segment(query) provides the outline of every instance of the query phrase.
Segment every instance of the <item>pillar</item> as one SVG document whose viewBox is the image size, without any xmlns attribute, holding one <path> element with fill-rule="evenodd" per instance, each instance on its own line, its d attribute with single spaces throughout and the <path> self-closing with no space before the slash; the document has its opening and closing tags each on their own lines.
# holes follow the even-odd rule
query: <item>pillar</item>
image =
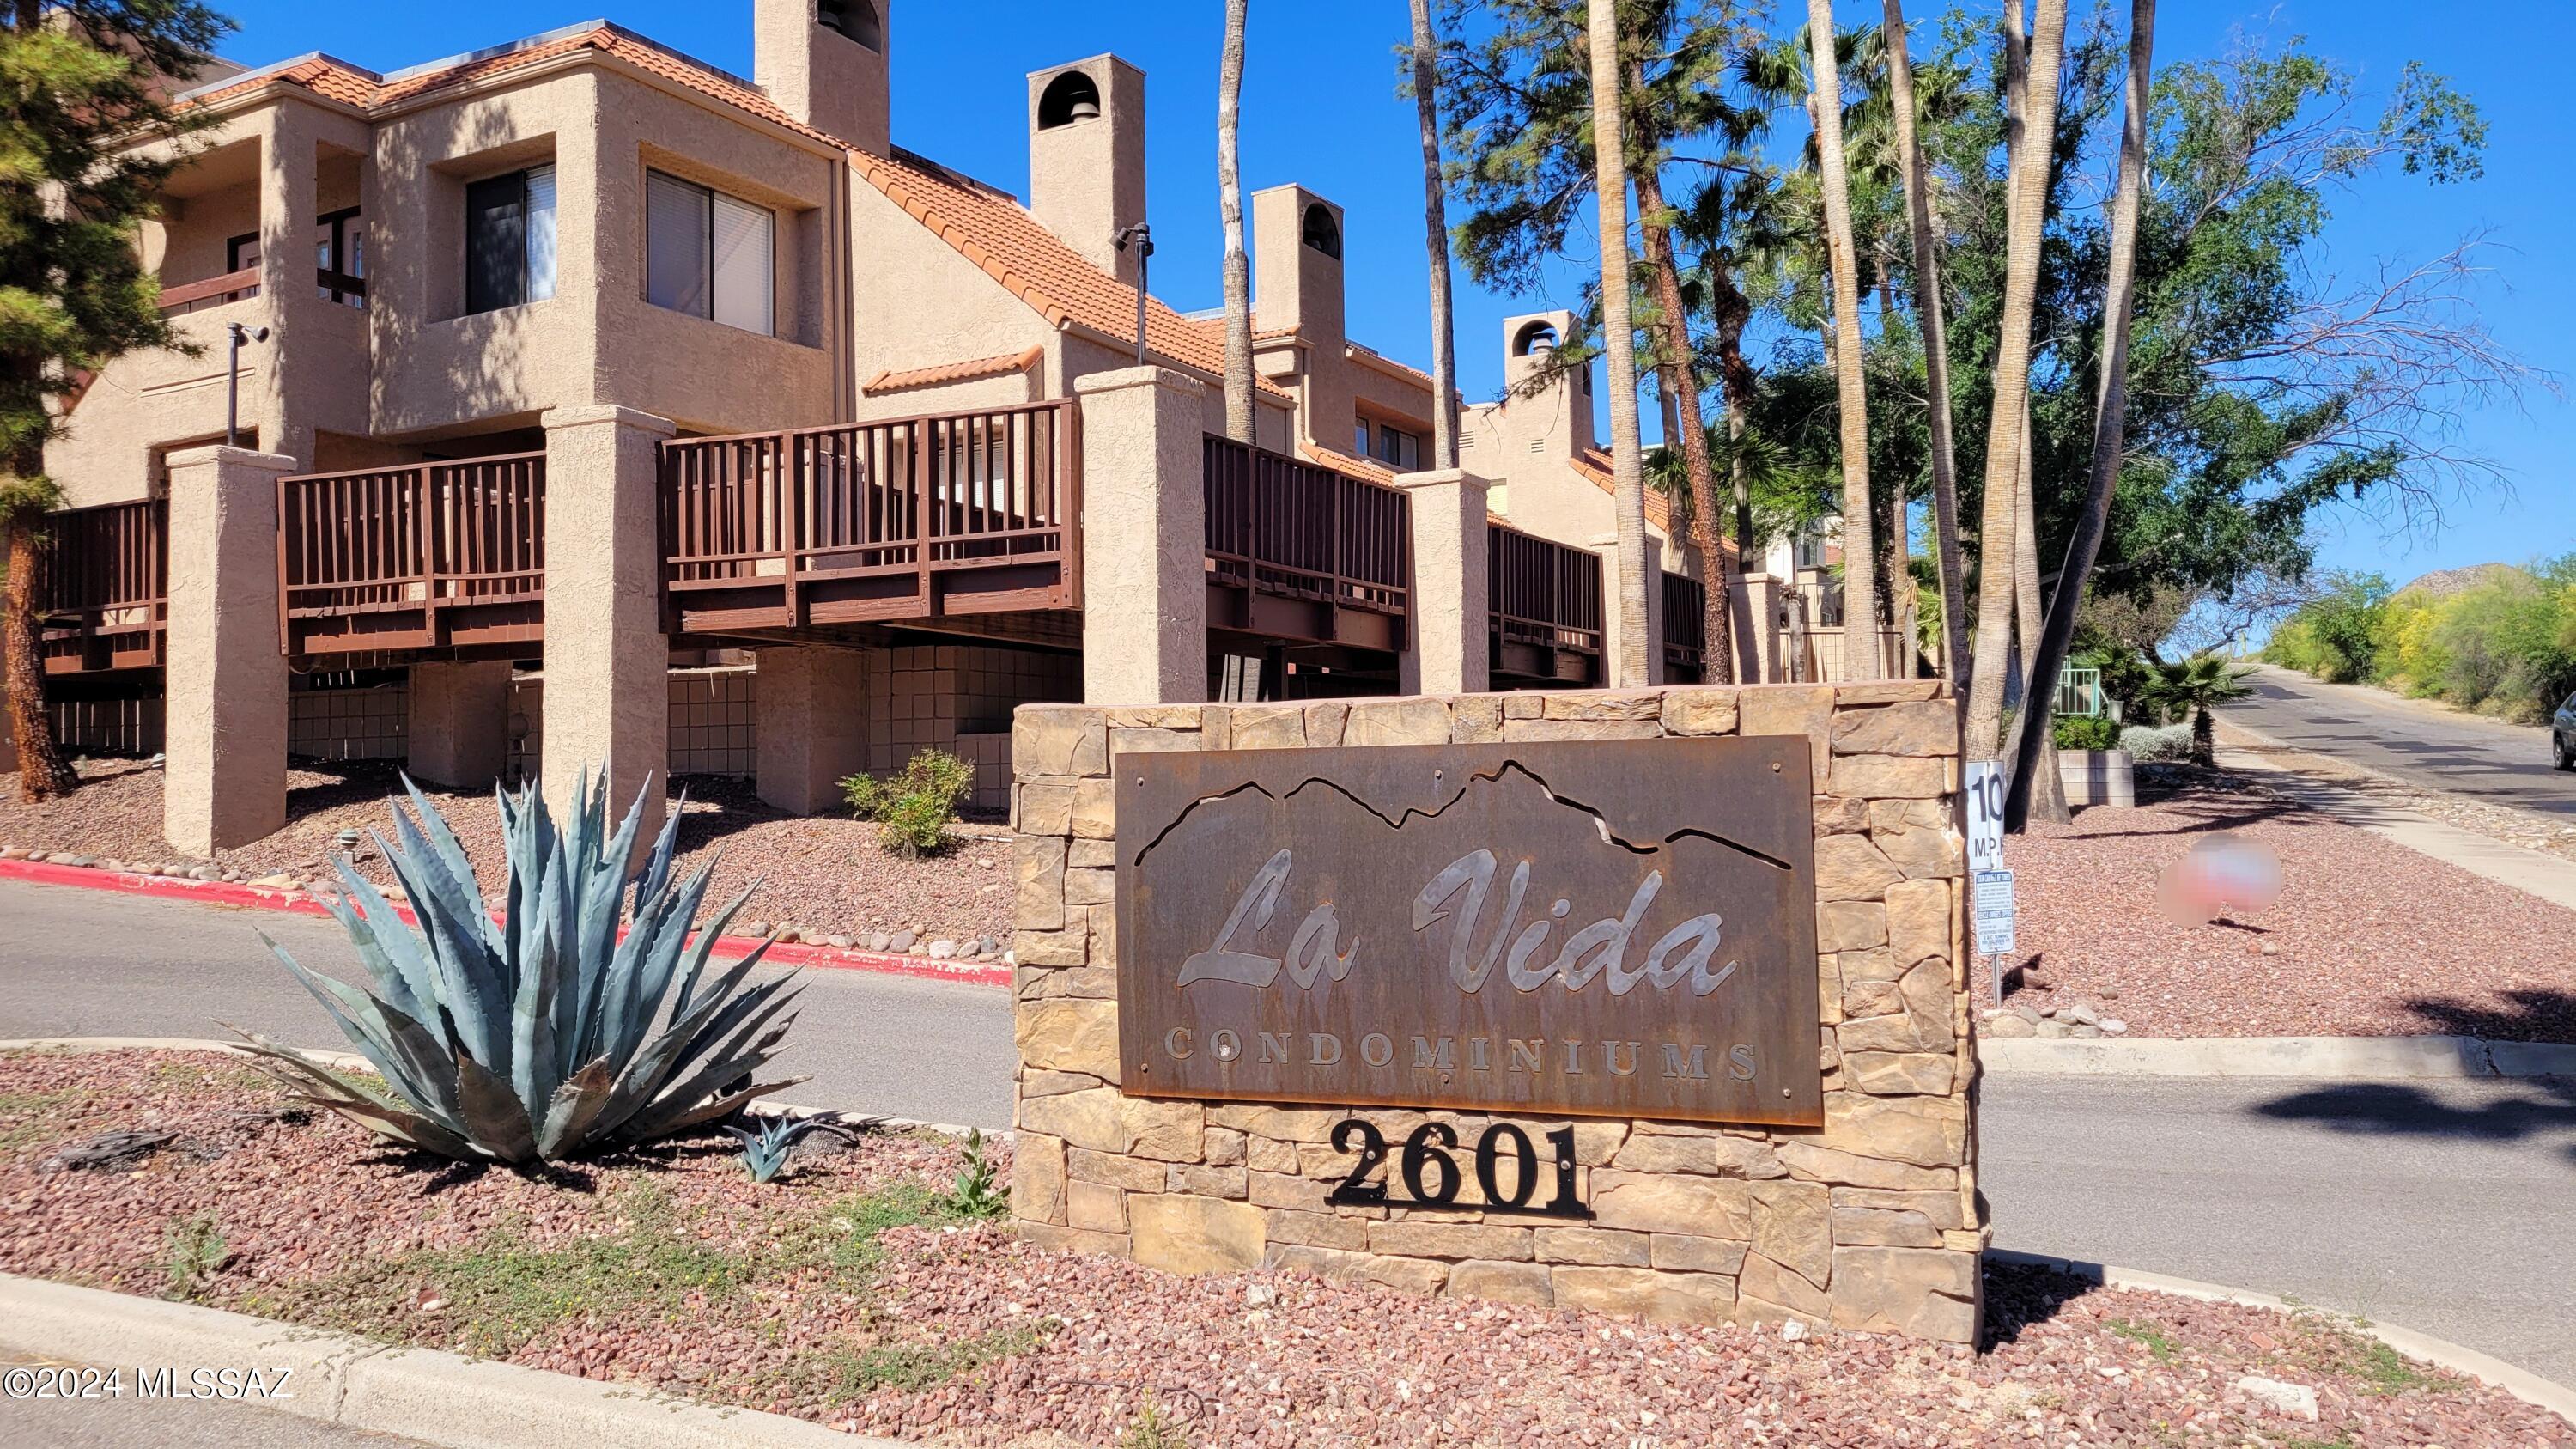
<svg viewBox="0 0 2576 1449">
<path fill-rule="evenodd" d="M 1603 561 L 1603 667 L 1606 686 L 1621 689 L 1653 688 L 1662 683 L 1664 634 L 1661 605 L 1662 542 L 1650 534 L 1644 541 L 1647 614 L 1647 677 L 1635 679 L 1621 677 L 1618 641 L 1622 630 L 1622 601 L 1619 579 L 1616 534 L 1603 534 L 1590 540 Z"/>
<path fill-rule="evenodd" d="M 1207 694 L 1207 647 L 1203 446 L 1208 389 L 1180 372 L 1149 366 L 1092 374 L 1075 383 L 1082 410 L 1082 553 L 1084 696 L 1087 703 L 1121 705 L 1200 702 Z"/>
<path fill-rule="evenodd" d="M 1401 687 L 1405 694 L 1477 694 L 1489 689 L 1488 484 L 1485 479 L 1454 469 L 1402 474 L 1395 481 L 1409 497 L 1413 545 L 1412 646 L 1399 660 Z"/>
<path fill-rule="evenodd" d="M 1769 574 L 1746 574 L 1730 578 L 1729 602 L 1736 657 L 1736 680 L 1741 683 L 1772 683 L 1781 681 L 1780 625 L 1781 582 Z"/>
<path fill-rule="evenodd" d="M 663 819 L 667 763 L 669 646 L 661 623 L 657 444 L 676 430 L 664 419 L 610 404 L 550 409 L 543 417 L 546 434 L 546 619 L 543 657 L 546 685 L 539 773 L 544 797 L 559 816 L 568 810 L 583 772 L 608 774 L 612 820 L 619 818 L 645 784 L 645 840 Z"/>
<path fill-rule="evenodd" d="M 508 716 L 511 666 L 510 661 L 420 662 L 410 667 L 407 769 L 416 779 L 470 789 L 487 789 L 506 772 L 508 757 Z"/>
<path fill-rule="evenodd" d="M 869 768 L 867 653 L 858 649 L 815 646 L 760 648 L 755 655 L 756 789 L 762 801 L 798 814 L 846 813 L 840 780 Z"/>
<path fill-rule="evenodd" d="M 297 467 L 293 457 L 217 446 L 186 450 L 169 458 L 169 502 L 164 836 L 178 852 L 200 858 L 263 838 L 285 825 L 288 679 L 280 636 L 276 480 Z"/>
</svg>

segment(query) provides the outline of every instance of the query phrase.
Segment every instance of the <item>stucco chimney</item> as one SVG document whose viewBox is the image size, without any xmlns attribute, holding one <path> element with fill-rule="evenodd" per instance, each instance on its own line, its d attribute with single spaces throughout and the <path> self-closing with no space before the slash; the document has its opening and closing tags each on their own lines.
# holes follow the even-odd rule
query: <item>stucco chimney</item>
<svg viewBox="0 0 2576 1449">
<path fill-rule="evenodd" d="M 1251 197 L 1251 237 L 1257 329 L 1294 328 L 1307 347 L 1310 373 L 1305 383 L 1305 424 L 1310 437 L 1332 448 L 1347 450 L 1354 446 L 1354 418 L 1346 357 L 1342 209 L 1293 183 L 1257 191 Z"/>
<path fill-rule="evenodd" d="M 754 77 L 757 84 L 790 115 L 861 150 L 883 156 L 889 148 L 890 0 L 754 0 Z"/>
<path fill-rule="evenodd" d="M 1532 380 L 1551 371 L 1556 344 L 1573 331 L 1574 319 L 1569 311 L 1557 310 L 1507 317 L 1503 323 L 1505 396 L 1495 411 L 1503 441 L 1512 459 L 1535 455 L 1566 459 L 1593 448 L 1593 392 L 1589 366 L 1558 376 L 1529 392 Z M 1511 465 L 1500 460 L 1480 460 L 1479 466 L 1492 469 L 1498 477 L 1508 473 Z"/>
<path fill-rule="evenodd" d="M 1133 252 L 1119 250 L 1114 239 L 1122 229 L 1145 220 L 1145 75 L 1140 69 L 1113 55 L 1106 54 L 1028 74 L 1031 212 L 1040 223 L 1098 267 L 1132 286 L 1136 276 Z"/>
</svg>

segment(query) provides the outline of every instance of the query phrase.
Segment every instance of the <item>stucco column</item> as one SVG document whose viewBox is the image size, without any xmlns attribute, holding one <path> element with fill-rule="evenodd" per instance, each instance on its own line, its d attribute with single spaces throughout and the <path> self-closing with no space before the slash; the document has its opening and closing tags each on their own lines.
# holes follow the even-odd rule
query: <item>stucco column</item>
<svg viewBox="0 0 2576 1449">
<path fill-rule="evenodd" d="M 1781 582 L 1769 574 L 1747 574 L 1730 579 L 1729 603 L 1737 666 L 1736 676 L 1739 683 L 1771 683 L 1780 681 L 1779 611 L 1781 599 Z"/>
<path fill-rule="evenodd" d="M 1086 375 L 1075 384 L 1082 410 L 1083 667 L 1086 703 L 1119 705 L 1200 702 L 1208 693 L 1203 468 L 1206 386 L 1178 372 L 1151 366 Z"/>
<path fill-rule="evenodd" d="M 653 787 L 645 801 L 646 837 L 663 819 L 667 763 L 669 646 L 660 620 L 657 443 L 676 431 L 670 421 L 611 404 L 550 409 L 543 417 L 546 434 L 546 619 L 543 658 L 546 679 L 539 775 L 544 796 L 558 816 L 570 809 L 581 774 L 608 771 L 612 821 L 620 817 L 649 779 Z"/>
<path fill-rule="evenodd" d="M 1661 605 L 1662 543 L 1650 534 L 1644 541 L 1647 588 L 1647 677 L 1640 679 L 1621 678 L 1618 644 L 1622 626 L 1622 600 L 1618 573 L 1617 534 L 1601 534 L 1589 541 L 1603 561 L 1603 668 L 1607 687 L 1630 689 L 1658 687 L 1663 681 L 1664 632 Z"/>
<path fill-rule="evenodd" d="M 415 663 L 409 671 L 408 770 L 417 779 L 476 790 L 489 788 L 506 770 L 508 755 L 508 700 L 512 666 L 508 660 Z"/>
<path fill-rule="evenodd" d="M 756 651 L 755 689 L 756 787 L 761 800 L 797 814 L 846 813 L 840 780 L 868 769 L 867 653 L 857 649 L 816 646 L 765 648 Z"/>
<path fill-rule="evenodd" d="M 216 446 L 186 450 L 170 457 L 164 835 L 172 847 L 193 858 L 256 841 L 285 825 L 289 682 L 279 634 L 275 479 L 297 467 L 292 457 Z"/>
<path fill-rule="evenodd" d="M 1406 695 L 1480 693 L 1489 689 L 1488 624 L 1488 480 L 1453 469 L 1401 474 L 1395 482 L 1409 497 L 1413 546 L 1412 615 L 1413 647 L 1399 658 L 1400 687 Z"/>
</svg>

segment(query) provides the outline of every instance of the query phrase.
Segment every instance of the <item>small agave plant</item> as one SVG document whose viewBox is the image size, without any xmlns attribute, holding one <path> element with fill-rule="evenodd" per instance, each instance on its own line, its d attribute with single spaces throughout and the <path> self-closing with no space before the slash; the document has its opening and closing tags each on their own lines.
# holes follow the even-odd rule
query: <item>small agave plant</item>
<svg viewBox="0 0 2576 1449">
<path fill-rule="evenodd" d="M 785 1170 L 799 1139 L 825 1125 L 825 1119 L 816 1117 L 797 1118 L 781 1114 L 763 1119 L 755 1131 L 729 1125 L 724 1129 L 741 1142 L 739 1159 L 754 1184 L 768 1184 Z"/>
<path fill-rule="evenodd" d="M 272 940 L 268 946 L 335 1019 L 353 1047 L 379 1071 L 382 1087 L 245 1032 L 257 1063 L 305 1100 L 343 1114 L 389 1140 L 452 1158 L 528 1164 L 652 1140 L 727 1117 L 747 1102 L 804 1079 L 750 1084 L 793 1024 L 791 973 L 753 984 L 749 977 L 765 946 L 710 977 L 707 964 L 718 935 L 752 892 L 747 888 L 692 937 L 690 926 L 710 884 L 706 868 L 679 882 L 671 876 L 680 813 L 673 811 L 634 881 L 628 932 L 619 938 L 630 856 L 641 824 L 641 799 L 610 834 L 606 780 L 583 777 L 569 829 L 558 828 L 532 783 L 516 795 L 496 791 L 507 855 L 500 919 L 496 925 L 455 835 L 431 803 L 406 780 L 420 820 L 394 810 L 397 846 L 375 837 L 422 926 L 405 928 L 393 906 L 342 857 L 334 863 L 346 894 L 324 902 L 349 934 L 374 983 L 372 992 L 307 971 Z"/>
</svg>

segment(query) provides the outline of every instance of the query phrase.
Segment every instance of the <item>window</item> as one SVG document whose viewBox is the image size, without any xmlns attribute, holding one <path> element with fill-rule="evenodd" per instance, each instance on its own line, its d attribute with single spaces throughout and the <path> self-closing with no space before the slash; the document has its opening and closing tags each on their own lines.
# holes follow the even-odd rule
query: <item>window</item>
<svg viewBox="0 0 2576 1449">
<path fill-rule="evenodd" d="M 557 248 L 555 167 L 545 165 L 469 183 L 466 192 L 466 312 L 479 313 L 551 298 L 555 289 Z"/>
<path fill-rule="evenodd" d="M 1388 464 L 1400 472 L 1419 470 L 1420 436 L 1381 423 L 1377 430 L 1377 446 L 1368 452 L 1379 461 Z M 1362 431 L 1366 431 L 1367 425 L 1362 423 Z"/>
<path fill-rule="evenodd" d="M 256 232 L 229 238 L 227 242 L 227 262 L 226 269 L 227 273 L 256 268 L 260 265 L 260 238 Z"/>
<path fill-rule="evenodd" d="M 317 271 L 317 295 L 326 300 L 360 308 L 365 307 L 365 286 L 364 223 L 355 207 L 321 216 L 316 222 L 315 243 Z"/>
<path fill-rule="evenodd" d="M 648 172 L 646 297 L 652 303 L 765 335 L 773 334 L 774 217 L 769 210 L 659 172 Z"/>
</svg>

